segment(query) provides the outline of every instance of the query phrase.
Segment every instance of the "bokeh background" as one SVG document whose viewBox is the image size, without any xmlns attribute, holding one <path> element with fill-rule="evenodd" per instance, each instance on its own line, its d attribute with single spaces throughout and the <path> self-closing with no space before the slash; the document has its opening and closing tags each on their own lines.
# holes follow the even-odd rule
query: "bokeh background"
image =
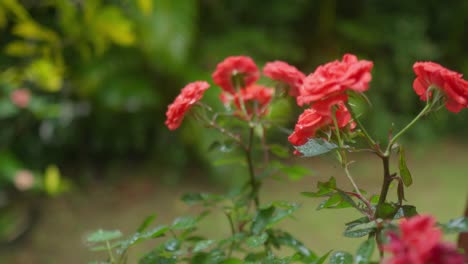
<svg viewBox="0 0 468 264">
<path fill-rule="evenodd" d="M 392 123 L 396 129 L 411 120 L 423 105 L 412 90 L 414 61 L 435 61 L 461 73 L 468 73 L 468 1 L 404 0 L 387 1 L 379 0 L 272 0 L 268 1 L 228 0 L 0 0 L 0 263 L 85 263 L 98 255 L 87 251 L 83 236 L 98 228 L 116 228 L 130 233 L 145 216 L 157 212 L 161 222 L 169 221 L 176 215 L 190 212 L 177 198 L 185 191 L 220 191 L 242 181 L 242 172 L 213 166 L 213 154 L 207 150 L 214 135 L 188 121 L 176 132 L 169 132 L 164 124 L 166 107 L 188 81 L 208 80 L 217 63 L 229 55 L 247 55 L 253 57 L 260 67 L 267 61 L 284 60 L 309 74 L 321 63 L 340 58 L 347 51 L 375 62 L 369 95 L 373 107 L 362 117 L 379 139 L 385 138 Z M 412 146 L 409 155 L 415 183 L 407 199 L 419 206 L 420 211 L 434 214 L 444 221 L 463 213 L 467 195 L 468 127 L 468 110 L 456 115 L 443 110 L 418 123 L 405 139 Z M 304 200 L 297 193 L 314 188 L 316 181 L 331 176 L 343 176 L 330 160 L 292 160 L 312 167 L 314 174 L 300 182 L 268 181 L 264 196 L 302 199 L 304 204 L 297 221 L 284 224 L 320 253 L 341 243 L 343 249 L 356 249 L 355 241 L 336 240 L 342 224 L 347 221 L 339 211 L 315 213 L 315 201 Z M 380 169 L 371 157 L 357 155 L 360 164 L 354 167 L 357 180 L 371 191 L 378 192 Z M 288 117 L 291 129 L 298 113 L 286 105 L 277 111 Z M 208 90 L 204 100 L 218 107 L 218 88 Z M 208 232 L 213 231 L 212 225 L 220 222 L 215 218 L 210 220 Z M 223 170 L 235 171 L 227 177 Z M 303 228 L 311 229 L 310 234 L 304 234 Z"/>
</svg>

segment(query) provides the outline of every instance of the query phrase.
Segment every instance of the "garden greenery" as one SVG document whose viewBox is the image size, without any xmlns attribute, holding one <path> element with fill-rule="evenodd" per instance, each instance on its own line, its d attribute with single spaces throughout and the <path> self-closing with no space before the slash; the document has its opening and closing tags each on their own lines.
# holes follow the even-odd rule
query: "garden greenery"
<svg viewBox="0 0 468 264">
<path fill-rule="evenodd" d="M 108 256 L 104 263 L 126 263 L 129 250 L 141 242 L 156 239 L 156 246 L 140 259 L 138 263 L 214 263 L 225 264 L 248 263 L 336 263 L 443 264 L 465 264 L 466 258 L 454 245 L 442 241 L 442 232 L 467 232 L 468 223 L 466 218 L 457 218 L 447 223 L 439 223 L 430 215 L 418 214 L 416 206 L 406 203 L 405 194 L 414 181 L 406 163 L 405 150 L 398 140 L 417 122 L 429 113 L 445 109 L 456 114 L 468 106 L 468 82 L 458 73 L 431 62 L 416 62 L 413 67 L 416 77 L 413 83 L 414 90 L 426 104 L 420 113 L 403 128 L 389 130 L 388 142 L 377 142 L 363 124 L 355 108 L 356 102 L 368 102 L 366 95 L 372 76 L 373 61 L 359 60 L 355 55 L 345 54 L 342 59 L 319 66 L 313 73 L 306 75 L 293 66 L 281 61 L 268 62 L 263 69 L 263 75 L 274 81 L 267 86 L 259 83 L 260 72 L 255 62 L 248 56 L 232 56 L 219 63 L 212 75 L 213 81 L 222 91 L 219 98 L 226 108 L 220 112 L 201 101 L 203 94 L 211 87 L 207 81 L 196 81 L 185 86 L 166 112 L 166 125 L 171 131 L 179 128 L 185 118 L 194 118 L 201 126 L 219 131 L 225 138 L 212 146 L 225 149 L 228 144 L 230 151 L 242 156 L 241 164 L 245 166 L 246 184 L 225 194 L 195 193 L 183 195 L 182 200 L 189 204 L 205 208 L 200 215 L 176 218 L 173 223 L 150 228 L 155 216 L 145 219 L 135 233 L 122 240 L 122 232 L 100 230 L 87 237 L 92 250 L 108 252 Z M 343 169 L 343 177 L 351 182 L 352 190 L 339 186 L 333 177 L 324 182 L 317 182 L 317 190 L 304 190 L 303 195 L 323 200 L 317 209 L 331 209 L 352 208 L 362 215 L 356 219 L 348 219 L 343 231 L 344 236 L 352 238 L 368 237 L 354 252 L 334 251 L 319 254 L 276 224 L 294 215 L 299 205 L 292 201 L 263 202 L 259 194 L 264 179 L 280 173 L 288 175 L 307 174 L 307 169 L 285 163 L 291 148 L 268 141 L 267 135 L 275 130 L 290 131 L 269 115 L 273 103 L 293 97 L 304 110 L 287 140 L 294 146 L 294 155 L 305 158 L 328 154 L 332 154 Z M 376 190 L 363 190 L 353 177 L 349 152 L 367 152 L 380 158 L 383 168 L 382 182 L 379 194 L 373 194 Z M 222 239 L 213 239 L 197 232 L 197 226 L 206 216 L 215 211 L 222 211 L 231 233 Z M 387 199 L 393 183 L 396 187 L 397 201 Z M 391 171 L 391 157 L 397 155 L 398 171 Z"/>
</svg>

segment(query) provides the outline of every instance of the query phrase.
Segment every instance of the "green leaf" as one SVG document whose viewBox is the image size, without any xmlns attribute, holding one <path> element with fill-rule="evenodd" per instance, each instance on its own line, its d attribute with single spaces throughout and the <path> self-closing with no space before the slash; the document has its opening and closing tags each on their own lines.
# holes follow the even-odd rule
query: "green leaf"
<svg viewBox="0 0 468 264">
<path fill-rule="evenodd" d="M 287 175 L 289 179 L 293 181 L 297 181 L 301 179 L 305 176 L 309 174 L 310 174 L 310 169 L 297 165 L 294 165 L 290 166 L 285 166 L 280 168 L 280 171 Z"/>
<path fill-rule="evenodd" d="M 406 218 L 414 216 L 418 214 L 416 210 L 416 207 L 409 205 L 403 205 L 403 206 L 399 208 L 397 212 L 393 217 L 393 219 L 397 219 L 405 217 Z"/>
<path fill-rule="evenodd" d="M 406 159 L 404 149 L 400 144 L 399 154 L 400 152 L 399 159 L 399 168 L 400 176 L 402 179 L 405 186 L 408 187 L 412 184 L 412 177 L 410 172 L 408 168 L 406 163 Z"/>
<path fill-rule="evenodd" d="M 215 203 L 223 200 L 223 197 L 218 195 L 205 193 L 187 193 L 182 196 L 181 200 L 186 203 L 186 204 L 191 205 L 202 203 L 208 204 L 213 203 Z"/>
<path fill-rule="evenodd" d="M 309 249 L 300 241 L 295 238 L 290 234 L 286 232 L 281 232 L 278 234 L 276 234 L 270 238 L 275 241 L 281 245 L 287 246 L 295 250 L 299 253 L 304 257 L 305 257 L 309 260 L 313 260 L 317 259 L 317 255 Z"/>
<path fill-rule="evenodd" d="M 194 227 L 197 222 L 197 219 L 193 217 L 189 216 L 185 217 L 180 217 L 174 220 L 172 227 L 173 230 L 181 230 L 188 229 Z"/>
<path fill-rule="evenodd" d="M 163 71 L 175 72 L 179 72 L 186 67 L 197 28 L 198 6 L 196 0 L 160 0 L 154 1 L 151 14 L 146 16 L 136 15 L 134 19 L 137 23 L 136 27 L 139 31 L 139 43 L 148 60 Z"/>
<path fill-rule="evenodd" d="M 178 250 L 180 247 L 181 241 L 175 238 L 172 238 L 164 243 L 164 247 L 166 251 L 172 252 Z"/>
<path fill-rule="evenodd" d="M 285 147 L 281 145 L 277 144 L 271 144 L 270 143 L 269 148 L 272 153 L 280 158 L 288 158 L 289 156 L 289 152 L 288 148 Z"/>
<path fill-rule="evenodd" d="M 336 251 L 331 255 L 329 263 L 332 264 L 352 264 L 353 262 L 353 257 L 350 253 L 342 251 Z"/>
<path fill-rule="evenodd" d="M 142 224 L 138 227 L 137 232 L 142 232 L 150 225 L 152 224 L 157 217 L 157 215 L 155 214 L 153 214 L 149 216 L 142 222 Z"/>
<path fill-rule="evenodd" d="M 250 248 L 253 248 L 258 247 L 262 245 L 266 242 L 268 238 L 268 234 L 267 233 L 263 233 L 259 235 L 255 235 L 247 238 L 246 243 Z"/>
<path fill-rule="evenodd" d="M 443 224 L 441 225 L 444 232 L 445 233 L 453 233 L 468 232 L 468 218 L 464 217 L 460 217 L 460 218 L 453 219 L 448 222 L 449 223 Z"/>
<path fill-rule="evenodd" d="M 378 218 L 387 219 L 393 219 L 397 212 L 398 212 L 399 206 L 388 203 L 384 203 L 379 208 L 378 206 L 376 214 Z"/>
<path fill-rule="evenodd" d="M 308 140 L 308 142 L 301 146 L 297 146 L 295 147 L 303 156 L 304 157 L 311 157 L 321 155 L 329 152 L 339 147 L 335 144 L 329 142 L 320 138 L 313 138 Z"/>
<path fill-rule="evenodd" d="M 361 244 L 356 253 L 355 259 L 355 263 L 358 264 L 369 264 L 373 253 L 375 248 L 375 240 L 373 239 L 368 239 Z"/>
<path fill-rule="evenodd" d="M 321 197 L 329 195 L 336 190 L 336 179 L 333 177 L 332 177 L 326 182 L 318 182 L 317 184 L 317 188 L 320 189 L 316 192 L 302 192 L 301 194 L 308 197 L 313 197 L 313 198 L 317 197 Z"/>
<path fill-rule="evenodd" d="M 335 193 L 327 199 L 320 203 L 318 207 L 317 206 L 317 210 L 322 210 L 320 209 L 328 208 L 332 207 L 336 205 L 340 202 L 342 201 L 342 200 L 341 196 L 337 193 Z"/>
<path fill-rule="evenodd" d="M 220 264 L 241 264 L 245 263 L 241 260 L 236 258 L 229 258 L 231 259 L 227 259 L 221 262 Z"/>
<path fill-rule="evenodd" d="M 95 232 L 89 235 L 88 234 L 87 241 L 90 243 L 95 243 L 108 241 L 116 239 L 121 237 L 122 235 L 122 233 L 118 230 L 111 230 L 109 231 L 100 229 Z"/>
<path fill-rule="evenodd" d="M 216 240 L 203 240 L 196 243 L 193 249 L 194 252 L 198 252 L 204 250 L 209 247 L 216 242 L 214 241 Z"/>
<path fill-rule="evenodd" d="M 354 238 L 366 236 L 367 235 L 375 230 L 377 225 L 375 221 L 374 221 L 366 223 L 349 225 L 348 225 L 343 234 L 346 237 Z"/>
<path fill-rule="evenodd" d="M 269 206 L 269 207 L 262 209 L 259 210 L 256 215 L 253 221 L 251 231 L 252 229 L 252 233 L 257 235 L 261 233 L 267 226 L 270 222 L 271 218 L 272 218 L 275 211 L 275 207 L 273 206 Z"/>
<path fill-rule="evenodd" d="M 324 255 L 318 259 L 311 263 L 314 264 L 323 264 L 328 257 L 332 251 L 331 250 Z"/>
<path fill-rule="evenodd" d="M 233 164 L 239 165 L 246 166 L 245 158 L 243 157 L 234 157 L 232 158 L 222 158 L 215 161 L 212 164 L 215 166 L 234 165 Z"/>
</svg>

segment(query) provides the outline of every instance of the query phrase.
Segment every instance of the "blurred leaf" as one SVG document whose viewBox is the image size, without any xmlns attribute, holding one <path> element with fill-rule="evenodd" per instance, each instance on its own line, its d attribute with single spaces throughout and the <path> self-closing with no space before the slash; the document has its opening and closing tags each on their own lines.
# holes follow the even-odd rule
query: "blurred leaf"
<svg viewBox="0 0 468 264">
<path fill-rule="evenodd" d="M 246 243 L 250 248 L 253 248 L 261 246 L 266 242 L 268 238 L 268 234 L 267 233 L 263 233 L 259 235 L 255 235 L 247 238 Z"/>
<path fill-rule="evenodd" d="M 188 229 L 194 227 L 197 222 L 197 219 L 193 217 L 189 216 L 185 217 L 180 217 L 174 220 L 173 224 L 172 225 L 172 229 L 177 230 L 181 230 Z"/>
<path fill-rule="evenodd" d="M 332 264 L 352 264 L 353 262 L 353 256 L 349 253 L 342 251 L 336 251 L 331 255 L 329 263 Z"/>
<path fill-rule="evenodd" d="M 355 264 L 369 264 L 373 253 L 375 248 L 375 240 L 372 238 L 363 242 L 359 247 L 356 253 L 355 258 Z"/>
<path fill-rule="evenodd" d="M 87 237 L 87 241 L 91 243 L 95 243 L 104 242 L 116 239 L 121 237 L 122 235 L 122 233 L 118 230 L 104 230 L 100 229 L 95 232 L 91 234 Z"/>
<path fill-rule="evenodd" d="M 443 224 L 441 226 L 444 232 L 449 234 L 451 233 L 455 233 L 468 232 L 468 218 L 466 217 L 462 217 L 454 219 L 453 219 L 448 222 L 449 223 Z"/>
<path fill-rule="evenodd" d="M 31 20 L 26 20 L 28 21 L 23 21 L 18 23 L 13 27 L 12 32 L 14 34 L 22 37 L 28 39 L 35 40 L 39 40 L 46 41 L 53 44 L 59 44 L 60 40 L 59 36 L 53 31 L 42 26 Z"/>
<path fill-rule="evenodd" d="M 1 182 L 5 180 L 11 184 L 14 180 L 15 175 L 17 171 L 23 168 L 23 166 L 12 153 L 11 153 L 7 151 L 0 151 L 0 182 Z"/>
<path fill-rule="evenodd" d="M 400 152 L 399 159 L 399 166 L 400 176 L 402 179 L 405 186 L 408 187 L 412 184 L 412 177 L 410 172 L 408 168 L 406 163 L 406 159 L 404 150 L 403 146 L 400 145 L 399 154 Z"/>
<path fill-rule="evenodd" d="M 151 14 L 153 10 L 153 0 L 137 0 L 137 3 L 139 8 L 142 12 L 143 14 L 147 16 Z"/>
<path fill-rule="evenodd" d="M 14 14 L 19 20 L 28 20 L 30 17 L 28 13 L 24 7 L 16 0 L 2 0 L 1 3 L 2 7 L 3 7 Z"/>
<path fill-rule="evenodd" d="M 164 247 L 167 251 L 171 252 L 175 251 L 179 249 L 181 244 L 181 241 L 175 238 L 172 238 L 164 243 Z"/>
<path fill-rule="evenodd" d="M 27 67 L 26 71 L 26 75 L 29 80 L 36 83 L 40 87 L 44 90 L 50 92 L 56 92 L 60 90 L 62 85 L 62 69 L 55 65 L 48 59 L 40 59 L 34 61 Z"/>
<path fill-rule="evenodd" d="M 196 243 L 193 248 L 193 252 L 199 252 L 206 249 L 215 243 L 215 240 L 203 240 Z"/>
<path fill-rule="evenodd" d="M 52 196 L 54 196 L 58 194 L 61 190 L 60 188 L 61 184 L 61 177 L 60 172 L 57 166 L 53 165 L 49 165 L 46 169 L 45 173 L 44 174 L 44 188 L 47 193 Z"/>
<path fill-rule="evenodd" d="M 318 259 L 311 263 L 314 264 L 323 264 L 328 257 L 332 251 L 331 250 L 324 255 Z"/>
<path fill-rule="evenodd" d="M 146 218 L 145 219 L 139 227 L 138 226 L 137 232 L 142 232 L 150 225 L 154 222 L 157 217 L 157 215 L 156 214 L 152 214 Z"/>
<path fill-rule="evenodd" d="M 277 241 L 280 245 L 284 245 L 289 247 L 295 250 L 299 253 L 304 256 L 309 260 L 313 260 L 317 259 L 317 255 L 306 247 L 303 243 L 295 238 L 290 234 L 286 232 L 281 232 L 281 233 L 274 236 L 270 239 Z"/>
<path fill-rule="evenodd" d="M 282 166 L 280 169 L 283 173 L 287 175 L 289 179 L 293 181 L 297 181 L 301 179 L 305 176 L 311 173 L 310 169 L 303 167 L 299 165 L 294 165 L 290 166 Z"/>
<path fill-rule="evenodd" d="M 275 207 L 273 206 L 269 206 L 269 207 L 258 210 L 251 227 L 252 233 L 257 235 L 261 233 L 267 226 L 272 218 L 275 211 Z"/>
<path fill-rule="evenodd" d="M 338 148 L 337 144 L 332 143 L 320 138 L 313 138 L 308 140 L 308 142 L 301 146 L 295 146 L 296 149 L 301 153 L 302 153 L 303 157 L 311 157 L 321 155 L 331 151 Z"/>
<path fill-rule="evenodd" d="M 242 264 L 245 262 L 241 260 L 236 258 L 231 258 L 226 260 L 225 260 L 220 263 L 221 264 Z"/>
<path fill-rule="evenodd" d="M 137 28 L 139 31 L 140 44 L 148 59 L 159 68 L 164 71 L 175 72 L 179 72 L 187 61 L 194 36 L 196 26 L 197 8 L 197 2 L 194 0 L 161 0 L 153 2 L 152 12 L 150 16 L 140 16 L 135 17 L 138 24 Z"/>
<path fill-rule="evenodd" d="M 270 151 L 275 155 L 281 158 L 288 158 L 289 156 L 289 149 L 279 144 L 270 144 L 269 147 Z"/>
<path fill-rule="evenodd" d="M 37 51 L 37 46 L 31 43 L 30 43 L 23 41 L 13 41 L 9 43 L 8 43 L 5 48 L 5 52 L 7 55 L 19 57 L 27 57 L 32 55 L 36 53 Z"/>
<path fill-rule="evenodd" d="M 363 217 L 351 222 L 346 224 L 346 228 L 344 232 L 344 236 L 347 237 L 353 238 L 362 237 L 369 234 L 371 232 L 375 230 L 376 226 L 377 226 L 375 221 L 369 222 L 369 220 L 367 217 Z"/>
<path fill-rule="evenodd" d="M 19 111 L 18 107 L 14 105 L 11 101 L 9 97 L 5 98 L 1 98 L 0 101 L 0 118 L 6 118 L 13 117 L 19 113 Z"/>
<path fill-rule="evenodd" d="M 135 35 L 133 31 L 133 23 L 122 14 L 121 10 L 116 7 L 110 6 L 106 6 L 100 10 L 98 15 L 94 18 L 92 26 L 96 29 L 97 37 L 103 38 L 102 37 L 110 39 L 113 42 L 118 45 L 127 46 L 131 45 L 135 43 L 136 39 Z"/>
</svg>

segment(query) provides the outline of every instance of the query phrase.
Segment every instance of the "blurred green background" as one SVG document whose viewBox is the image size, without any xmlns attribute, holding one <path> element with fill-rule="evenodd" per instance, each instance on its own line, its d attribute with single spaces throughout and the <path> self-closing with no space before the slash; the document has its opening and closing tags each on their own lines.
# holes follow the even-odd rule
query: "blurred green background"
<svg viewBox="0 0 468 264">
<path fill-rule="evenodd" d="M 248 0 L 22 0 L 0 0 L 0 205 L 6 208 L 18 203 L 27 209 L 31 200 L 40 200 L 40 210 L 52 210 L 58 215 L 42 217 L 30 241 L 15 246 L 16 252 L 28 252 L 25 260 L 17 253 L 13 263 L 22 263 L 39 252 L 35 244 L 44 242 L 41 226 L 50 217 L 57 219 L 90 203 L 102 208 L 82 211 L 78 220 L 87 222 L 73 234 L 97 228 L 108 224 L 92 218 L 98 212 L 105 212 L 109 215 L 125 214 L 127 218 L 143 219 L 151 206 L 129 213 L 136 206 L 130 202 L 117 213 L 98 201 L 111 201 L 92 194 L 101 188 L 120 188 L 131 197 L 153 197 L 138 202 L 155 202 L 150 186 L 179 183 L 172 193 L 161 196 L 164 201 L 173 200 L 179 191 L 214 182 L 232 182 L 232 179 L 220 178 L 211 167 L 207 147 L 214 135 L 187 121 L 177 132 L 169 132 L 164 125 L 166 107 L 186 83 L 195 80 L 208 80 L 217 63 L 229 55 L 249 55 L 261 66 L 267 61 L 284 60 L 309 74 L 321 63 L 340 58 L 345 53 L 350 52 L 375 63 L 369 96 L 373 104 L 364 117 L 370 128 L 381 139 L 385 138 L 392 123 L 398 128 L 410 120 L 423 105 L 412 90 L 413 73 L 412 66 L 415 61 L 433 60 L 461 73 L 468 73 L 468 0 L 439 1 L 433 0 L 402 1 L 366 0 L 289 0 L 252 1 Z M 467 161 L 466 138 L 468 131 L 468 110 L 455 115 L 444 111 L 433 114 L 430 121 L 420 122 L 407 137 L 418 149 L 425 146 L 438 154 L 455 152 L 463 160 Z M 25 191 L 19 190 L 15 178 L 19 170 L 31 171 L 36 181 L 33 189 Z M 450 172 L 454 187 L 466 174 L 463 162 L 448 160 Z M 11 94 L 19 89 L 29 91 L 29 102 L 24 108 L 15 104 Z M 205 100 L 220 107 L 217 97 L 219 88 L 208 90 Z M 80 237 L 69 236 L 70 247 L 83 247 Z M 150 177 L 133 189 L 123 184 L 141 180 L 137 175 Z M 460 202 L 450 213 L 461 212 L 465 198 L 451 195 Z M 279 110 L 289 114 L 291 129 L 297 115 L 286 108 Z M 441 175 L 431 170 L 425 177 L 435 182 Z M 37 263 L 64 263 L 43 256 Z M 131 230 L 133 221 L 117 225 L 124 230 Z M 428 191 L 421 187 L 415 197 L 423 197 Z M 446 215 L 443 203 L 435 214 Z M 21 213 L 0 225 L 7 225 Z M 448 140 L 453 143 L 433 145 Z M 290 187 L 289 192 L 303 191 Z"/>
</svg>

